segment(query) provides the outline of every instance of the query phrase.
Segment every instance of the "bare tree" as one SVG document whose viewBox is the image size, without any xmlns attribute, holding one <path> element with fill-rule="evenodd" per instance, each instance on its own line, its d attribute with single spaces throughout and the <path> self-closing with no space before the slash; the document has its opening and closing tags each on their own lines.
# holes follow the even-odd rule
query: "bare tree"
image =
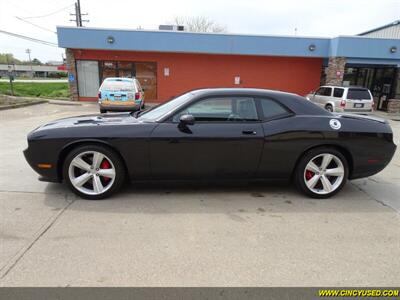
<svg viewBox="0 0 400 300">
<path fill-rule="evenodd" d="M 175 25 L 181 25 L 185 26 L 185 30 L 192 32 L 205 32 L 222 33 L 227 32 L 227 28 L 208 18 L 203 16 L 188 17 L 176 16 L 171 23 Z"/>
</svg>

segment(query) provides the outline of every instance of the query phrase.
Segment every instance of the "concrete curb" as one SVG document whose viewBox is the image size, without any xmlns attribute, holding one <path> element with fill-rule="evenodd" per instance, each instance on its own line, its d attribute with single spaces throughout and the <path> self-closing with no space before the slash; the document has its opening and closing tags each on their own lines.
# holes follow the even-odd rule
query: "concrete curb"
<svg viewBox="0 0 400 300">
<path fill-rule="evenodd" d="M 39 101 L 31 102 L 26 102 L 18 104 L 14 104 L 8 105 L 0 106 L 0 110 L 4 110 L 11 109 L 19 108 L 33 105 L 46 103 L 49 101 L 43 100 Z"/>
<path fill-rule="evenodd" d="M 51 104 L 58 105 L 75 106 L 82 106 L 82 103 L 74 101 L 64 100 L 48 100 L 48 103 Z"/>
</svg>

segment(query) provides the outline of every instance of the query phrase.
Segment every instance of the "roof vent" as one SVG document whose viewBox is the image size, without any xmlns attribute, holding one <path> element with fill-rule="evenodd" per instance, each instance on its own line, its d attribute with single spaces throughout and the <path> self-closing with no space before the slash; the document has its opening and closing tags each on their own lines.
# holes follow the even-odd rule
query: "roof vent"
<svg viewBox="0 0 400 300">
<path fill-rule="evenodd" d="M 184 31 L 184 26 L 180 25 L 159 25 L 159 30 L 174 31 Z"/>
</svg>

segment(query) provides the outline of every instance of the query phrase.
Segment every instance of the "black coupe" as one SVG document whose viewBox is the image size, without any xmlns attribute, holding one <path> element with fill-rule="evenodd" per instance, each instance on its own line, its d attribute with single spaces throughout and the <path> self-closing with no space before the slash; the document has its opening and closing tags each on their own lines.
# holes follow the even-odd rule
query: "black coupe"
<svg viewBox="0 0 400 300">
<path fill-rule="evenodd" d="M 54 182 L 65 181 L 76 195 L 89 199 L 102 199 L 117 191 L 126 179 L 135 180 L 187 179 L 191 180 L 208 179 L 292 179 L 300 190 L 311 197 L 324 198 L 334 195 L 342 188 L 346 180 L 370 176 L 382 170 L 390 161 L 396 149 L 391 128 L 386 121 L 377 118 L 354 115 L 335 115 L 294 94 L 260 89 L 206 89 L 191 91 L 147 111 L 128 113 L 90 115 L 63 119 L 46 124 L 28 134 L 28 147 L 24 152 L 26 159 L 34 170 L 40 174 L 40 180 Z"/>
</svg>

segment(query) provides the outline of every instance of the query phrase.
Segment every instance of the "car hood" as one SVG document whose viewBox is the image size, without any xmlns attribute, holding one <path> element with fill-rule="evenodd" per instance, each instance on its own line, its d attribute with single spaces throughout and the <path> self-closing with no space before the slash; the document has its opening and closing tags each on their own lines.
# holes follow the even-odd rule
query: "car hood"
<svg viewBox="0 0 400 300">
<path fill-rule="evenodd" d="M 36 129 L 37 130 L 59 128 L 73 127 L 82 126 L 90 126 L 113 125 L 132 124 L 137 123 L 141 123 L 129 113 L 120 113 L 116 114 L 114 113 L 112 114 L 99 114 L 87 115 L 65 118 L 56 120 L 43 125 Z"/>
</svg>

